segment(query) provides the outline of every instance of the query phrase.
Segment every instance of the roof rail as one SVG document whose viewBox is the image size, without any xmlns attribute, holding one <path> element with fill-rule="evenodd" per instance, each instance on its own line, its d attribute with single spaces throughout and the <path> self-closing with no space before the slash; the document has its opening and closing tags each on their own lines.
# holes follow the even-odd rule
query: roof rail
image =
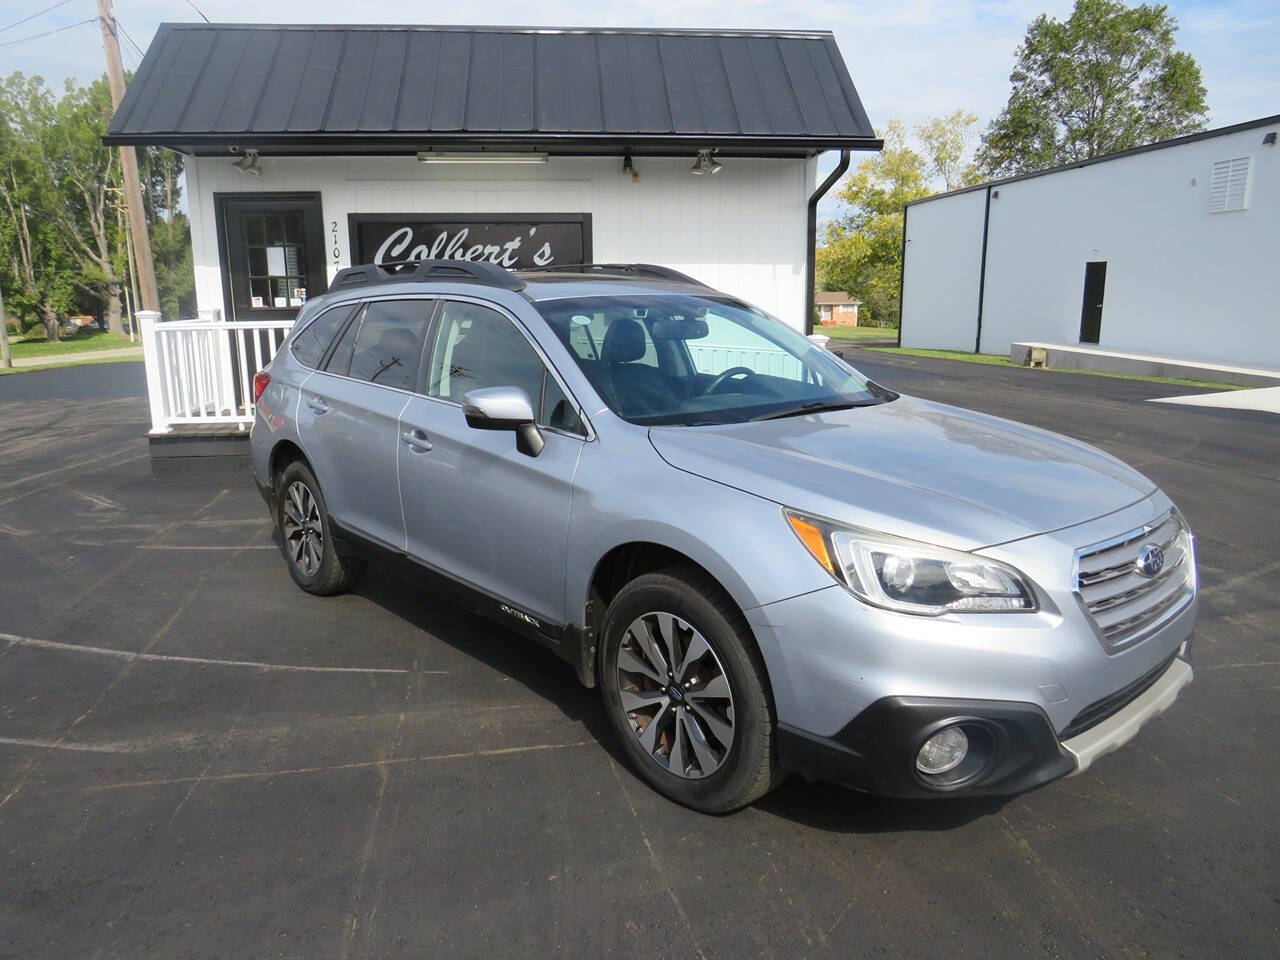
<svg viewBox="0 0 1280 960">
<path fill-rule="evenodd" d="M 511 291 L 519 291 L 525 287 L 525 282 L 510 272 L 491 263 L 461 260 L 423 259 L 360 265 L 340 270 L 329 285 L 330 291 L 365 283 L 381 283 L 391 281 L 447 280 L 478 283 Z"/>
<path fill-rule="evenodd" d="M 577 264 L 556 264 L 547 266 L 521 269 L 521 273 L 546 272 L 598 273 L 628 276 L 645 276 L 688 283 L 700 286 L 706 286 L 702 282 L 685 274 L 665 266 L 641 263 L 581 263 Z"/>
</svg>

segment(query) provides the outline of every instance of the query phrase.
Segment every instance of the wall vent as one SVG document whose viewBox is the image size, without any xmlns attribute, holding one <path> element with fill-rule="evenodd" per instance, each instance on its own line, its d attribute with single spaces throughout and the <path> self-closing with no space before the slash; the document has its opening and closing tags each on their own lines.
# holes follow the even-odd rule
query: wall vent
<svg viewBox="0 0 1280 960">
<path fill-rule="evenodd" d="M 1215 162 L 1213 166 L 1210 189 L 1209 211 L 1213 213 L 1244 210 L 1247 205 L 1247 192 L 1250 163 L 1249 156 Z"/>
</svg>

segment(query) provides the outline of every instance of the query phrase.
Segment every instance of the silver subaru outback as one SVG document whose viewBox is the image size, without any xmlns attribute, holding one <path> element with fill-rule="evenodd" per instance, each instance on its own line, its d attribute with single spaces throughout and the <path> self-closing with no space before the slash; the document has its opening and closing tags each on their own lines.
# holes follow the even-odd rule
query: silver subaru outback
<svg viewBox="0 0 1280 960">
<path fill-rule="evenodd" d="M 254 382 L 253 468 L 274 519 L 289 572 L 302 589 L 321 596 L 349 589 L 370 559 L 402 561 L 454 599 L 551 649 L 602 695 L 605 710 L 636 770 L 664 795 L 703 812 L 725 812 L 752 802 L 791 772 L 897 798 L 1011 794 L 1084 770 L 1169 706 L 1193 676 L 1188 657 L 1198 595 L 1192 535 L 1171 499 L 1135 470 L 1093 447 L 1031 427 L 894 393 L 761 311 L 663 267 L 594 265 L 512 273 L 481 263 L 422 261 L 395 273 L 373 266 L 340 271 L 327 295 L 307 303 L 282 350 Z"/>
</svg>

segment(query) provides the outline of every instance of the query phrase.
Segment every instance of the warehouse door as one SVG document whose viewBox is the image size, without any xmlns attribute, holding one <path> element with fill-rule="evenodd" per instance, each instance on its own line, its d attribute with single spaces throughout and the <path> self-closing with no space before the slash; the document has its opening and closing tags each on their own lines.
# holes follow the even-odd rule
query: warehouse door
<svg viewBox="0 0 1280 960">
<path fill-rule="evenodd" d="M 1079 340 L 1081 343 L 1096 344 L 1100 343 L 1100 335 L 1107 265 L 1105 261 L 1087 263 L 1086 268 Z"/>
</svg>

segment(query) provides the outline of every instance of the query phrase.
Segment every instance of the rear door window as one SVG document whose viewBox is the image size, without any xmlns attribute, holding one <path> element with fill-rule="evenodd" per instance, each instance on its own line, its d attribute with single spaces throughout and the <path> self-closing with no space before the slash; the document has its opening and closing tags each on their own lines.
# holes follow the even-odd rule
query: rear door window
<svg viewBox="0 0 1280 960">
<path fill-rule="evenodd" d="M 347 375 L 353 378 L 405 390 L 416 389 L 421 365 L 423 341 L 434 304 L 433 300 L 376 300 L 368 304 L 361 319 L 351 352 Z M 340 343 L 332 358 L 335 362 L 344 345 Z"/>
</svg>

